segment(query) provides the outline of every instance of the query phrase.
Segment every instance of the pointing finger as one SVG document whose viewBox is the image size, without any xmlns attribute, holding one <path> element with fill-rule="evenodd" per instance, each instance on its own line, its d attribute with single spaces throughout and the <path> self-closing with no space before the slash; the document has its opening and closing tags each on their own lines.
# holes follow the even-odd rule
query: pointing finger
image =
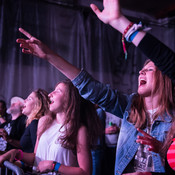
<svg viewBox="0 0 175 175">
<path fill-rule="evenodd" d="M 23 29 L 21 28 L 19 28 L 19 31 L 24 34 L 24 35 L 30 39 L 32 38 L 32 35 Z"/>
</svg>

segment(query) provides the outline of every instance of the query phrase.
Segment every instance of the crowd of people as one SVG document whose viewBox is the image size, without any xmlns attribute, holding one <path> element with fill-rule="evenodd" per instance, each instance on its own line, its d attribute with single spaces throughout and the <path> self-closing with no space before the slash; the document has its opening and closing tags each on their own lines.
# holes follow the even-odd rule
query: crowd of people
<svg viewBox="0 0 175 175">
<path fill-rule="evenodd" d="M 138 89 L 136 93 L 129 94 L 123 94 L 107 85 L 101 83 L 93 78 L 86 70 L 77 68 L 53 51 L 39 40 L 23 29 L 19 27 L 19 31 L 25 35 L 27 39 L 21 38 L 17 39 L 17 43 L 19 43 L 23 53 L 32 54 L 47 61 L 56 67 L 59 71 L 65 75 L 68 79 L 57 84 L 53 92 L 48 94 L 44 91 L 40 89 L 32 92 L 24 102 L 22 110 L 18 115 L 24 114 L 27 118 L 25 131 L 17 145 L 12 144 L 15 139 L 9 133 L 1 136 L 5 141 L 18 148 L 8 150 L 0 156 L 0 165 L 6 160 L 13 161 L 20 166 L 31 166 L 34 173 L 40 173 L 51 174 L 55 171 L 57 174 L 80 175 L 101 174 L 105 173 L 118 175 L 125 174 L 135 175 L 168 174 L 173 174 L 175 167 L 172 162 L 175 158 L 171 160 L 171 165 L 166 155 L 170 152 L 169 148 L 175 136 L 175 121 L 174 117 L 175 101 L 174 95 L 175 73 L 175 53 L 162 43 L 150 34 L 145 32 L 140 24 L 134 24 L 121 13 L 120 8 L 119 0 L 104 0 L 104 8 L 101 12 L 96 5 L 91 4 L 92 9 L 99 19 L 105 23 L 110 25 L 122 34 L 122 39 L 125 37 L 127 42 L 131 42 L 149 58 L 145 63 L 139 73 L 138 82 Z M 115 167 L 113 172 L 107 171 L 99 171 L 96 166 L 104 167 L 105 161 L 100 162 L 98 161 L 106 158 L 101 150 L 103 143 L 103 138 L 104 134 L 115 134 L 119 133 L 118 139 L 115 146 L 116 150 L 112 152 L 115 154 Z M 117 125 L 112 121 L 109 122 L 109 128 L 107 128 L 104 118 L 100 118 L 95 105 L 107 112 L 112 114 L 120 119 L 121 124 Z M 29 148 L 25 149 L 23 148 L 25 140 Z M 125 54 L 126 53 L 124 40 L 122 40 Z M 6 122 L 3 116 L 2 124 Z"/>
</svg>

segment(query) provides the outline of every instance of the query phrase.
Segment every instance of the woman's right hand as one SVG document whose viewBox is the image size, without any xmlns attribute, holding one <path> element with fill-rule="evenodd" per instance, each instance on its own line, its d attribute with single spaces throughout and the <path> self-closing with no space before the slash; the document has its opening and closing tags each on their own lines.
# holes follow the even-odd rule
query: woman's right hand
<svg viewBox="0 0 175 175">
<path fill-rule="evenodd" d="M 23 29 L 21 28 L 19 28 L 19 31 L 27 37 L 28 39 L 19 38 L 15 41 L 18 43 L 20 43 L 20 47 L 22 48 L 22 52 L 28 54 L 32 54 L 40 58 L 46 59 L 47 61 L 47 56 L 48 54 L 52 54 L 54 52 L 50 49 L 44 44 L 39 40 Z"/>
</svg>

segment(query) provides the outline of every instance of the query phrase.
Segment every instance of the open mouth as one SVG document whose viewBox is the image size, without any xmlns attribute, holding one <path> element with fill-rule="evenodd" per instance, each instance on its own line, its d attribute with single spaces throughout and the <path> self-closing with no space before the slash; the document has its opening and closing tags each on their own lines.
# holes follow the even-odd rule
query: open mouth
<svg viewBox="0 0 175 175">
<path fill-rule="evenodd" d="M 50 104 L 53 104 L 54 102 L 54 101 L 50 99 Z"/>
<path fill-rule="evenodd" d="M 144 80 L 140 80 L 140 86 L 147 84 L 146 83 L 146 81 Z"/>
<path fill-rule="evenodd" d="M 24 105 L 23 105 L 22 108 L 23 111 L 26 106 Z"/>
</svg>

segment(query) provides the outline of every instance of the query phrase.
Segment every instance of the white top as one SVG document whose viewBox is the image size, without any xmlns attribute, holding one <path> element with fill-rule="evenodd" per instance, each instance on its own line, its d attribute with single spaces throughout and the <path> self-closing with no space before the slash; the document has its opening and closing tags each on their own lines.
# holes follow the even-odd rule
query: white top
<svg viewBox="0 0 175 175">
<path fill-rule="evenodd" d="M 64 128 L 61 128 L 61 130 L 60 130 L 61 124 L 59 124 L 55 121 L 54 121 L 50 128 L 45 131 L 41 136 L 39 142 L 35 158 L 33 170 L 35 170 L 40 161 L 45 160 L 51 160 L 56 161 L 67 166 L 72 166 L 77 167 L 78 165 L 77 158 L 75 154 L 70 150 L 62 147 L 58 140 L 58 139 L 61 135 Z"/>
</svg>

